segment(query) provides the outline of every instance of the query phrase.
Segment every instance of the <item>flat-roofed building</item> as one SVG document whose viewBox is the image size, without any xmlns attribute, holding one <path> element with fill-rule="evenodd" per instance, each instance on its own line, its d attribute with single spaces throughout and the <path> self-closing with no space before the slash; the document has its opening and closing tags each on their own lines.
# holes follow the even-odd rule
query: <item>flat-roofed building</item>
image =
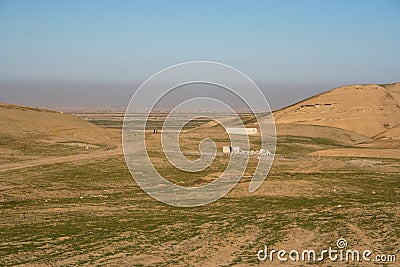
<svg viewBox="0 0 400 267">
<path fill-rule="evenodd" d="M 257 128 L 226 128 L 226 132 L 229 134 L 247 135 L 257 134 Z"/>
</svg>

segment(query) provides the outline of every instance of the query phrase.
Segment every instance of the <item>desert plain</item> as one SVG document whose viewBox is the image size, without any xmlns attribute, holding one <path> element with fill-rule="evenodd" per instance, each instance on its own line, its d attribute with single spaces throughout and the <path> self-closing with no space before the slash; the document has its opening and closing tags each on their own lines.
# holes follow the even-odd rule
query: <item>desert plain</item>
<svg viewBox="0 0 400 267">
<path fill-rule="evenodd" d="M 273 112 L 277 134 L 277 146 L 275 158 L 270 172 L 262 186 L 254 194 L 247 191 L 257 159 L 251 160 L 239 184 L 227 195 L 211 204 L 194 208 L 182 208 L 166 205 L 150 197 L 135 183 L 126 166 L 121 143 L 121 131 L 124 113 L 83 113 L 67 114 L 43 109 L 0 103 L 0 266 L 69 266 L 73 265 L 96 266 L 282 266 L 280 261 L 259 262 L 256 253 L 266 245 L 275 249 L 321 249 L 336 245 L 338 238 L 345 238 L 349 247 L 372 250 L 375 254 L 395 255 L 400 259 L 400 83 L 381 85 L 352 85 L 334 89 Z M 151 148 L 149 154 L 158 171 L 171 181 L 180 185 L 195 186 L 207 183 L 217 178 L 226 167 L 229 157 L 219 156 L 206 170 L 188 175 L 168 163 L 160 148 L 160 135 L 151 134 L 153 128 L 161 127 L 165 114 L 159 113 L 151 118 L 146 136 Z M 229 138 L 221 126 L 205 119 L 190 121 L 180 138 L 183 151 L 197 151 L 199 142 L 205 138 L 213 138 L 220 152 L 223 145 L 229 145 Z M 324 266 L 383 266 L 376 262 L 332 262 L 325 260 L 311 265 Z M 246 127 L 258 127 L 252 114 L 240 114 Z M 250 138 L 252 147 L 257 150 L 258 140 L 256 136 Z M 303 266 L 309 263 L 290 262 L 286 265 Z M 391 267 L 399 263 L 384 263 Z"/>
</svg>

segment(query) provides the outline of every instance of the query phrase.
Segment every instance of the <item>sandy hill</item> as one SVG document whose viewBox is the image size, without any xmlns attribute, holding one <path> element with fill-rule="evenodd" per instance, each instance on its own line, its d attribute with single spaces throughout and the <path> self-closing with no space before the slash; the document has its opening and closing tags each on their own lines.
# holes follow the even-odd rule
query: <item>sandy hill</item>
<svg viewBox="0 0 400 267">
<path fill-rule="evenodd" d="M 17 141 L 26 142 L 47 142 L 51 143 L 64 142 L 80 142 L 108 146 L 114 145 L 117 140 L 117 136 L 115 132 L 101 128 L 77 117 L 70 115 L 48 110 L 0 103 L 0 136 L 3 142 Z"/>
<path fill-rule="evenodd" d="M 353 85 L 337 88 L 315 96 L 275 112 L 274 116 L 277 124 L 301 124 L 326 126 L 344 129 L 376 139 L 381 138 L 400 138 L 400 83 L 394 83 L 396 84 L 380 85 L 373 84 L 369 85 Z"/>
</svg>

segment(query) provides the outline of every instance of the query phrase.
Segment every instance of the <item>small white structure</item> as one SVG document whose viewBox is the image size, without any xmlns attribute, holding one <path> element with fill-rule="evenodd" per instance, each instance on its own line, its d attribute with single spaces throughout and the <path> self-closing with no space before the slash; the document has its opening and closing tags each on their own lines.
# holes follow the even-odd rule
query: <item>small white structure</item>
<svg viewBox="0 0 400 267">
<path fill-rule="evenodd" d="M 248 135 L 257 134 L 257 128 L 226 128 L 226 132 L 229 134 L 233 134 Z"/>
<path fill-rule="evenodd" d="M 227 146 L 223 146 L 223 153 L 227 153 L 232 154 L 232 153 L 236 154 L 240 153 L 240 148 L 238 147 Z"/>
<path fill-rule="evenodd" d="M 223 146 L 223 153 L 231 153 L 231 150 L 229 146 Z"/>
</svg>

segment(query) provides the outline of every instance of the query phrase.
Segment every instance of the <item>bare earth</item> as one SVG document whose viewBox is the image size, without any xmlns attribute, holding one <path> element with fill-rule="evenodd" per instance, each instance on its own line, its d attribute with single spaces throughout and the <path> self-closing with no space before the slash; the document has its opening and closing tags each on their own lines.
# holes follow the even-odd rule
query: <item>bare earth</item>
<svg viewBox="0 0 400 267">
<path fill-rule="evenodd" d="M 299 250 L 310 249 L 320 250 L 335 246 L 338 238 L 346 238 L 349 248 L 361 250 L 370 249 L 374 255 L 397 255 L 397 261 L 386 266 L 397 266 L 400 259 L 400 134 L 400 88 L 398 83 L 389 85 L 356 85 L 335 89 L 278 111 L 274 114 L 277 124 L 278 139 L 276 157 L 269 175 L 261 187 L 251 195 L 247 190 L 257 160 L 251 160 L 244 176 L 232 192 L 216 202 L 197 208 L 178 208 L 165 205 L 151 198 L 136 185 L 126 166 L 121 147 L 120 114 L 96 114 L 95 118 L 100 127 L 74 116 L 54 112 L 0 103 L 0 266 L 41 266 L 267 266 L 283 266 L 279 260 L 259 262 L 256 253 L 266 245 L 271 249 Z M 180 185 L 195 186 L 215 179 L 224 169 L 229 158 L 220 156 L 205 172 L 188 175 L 173 168 L 161 153 L 159 145 L 160 137 L 149 132 L 146 139 L 151 147 L 151 159 L 159 172 Z M 182 133 L 181 145 L 184 151 L 197 151 L 199 141 L 206 137 L 214 138 L 219 150 L 227 143 L 225 131 L 213 122 L 197 121 L 191 129 Z M 383 266 L 377 262 L 333 262 L 326 260 L 319 262 L 286 262 L 291 266 Z M 165 116 L 161 114 L 151 122 L 155 125 Z M 250 117 L 243 116 L 250 126 L 255 126 Z M 257 135 L 249 140 L 257 147 Z"/>
</svg>

